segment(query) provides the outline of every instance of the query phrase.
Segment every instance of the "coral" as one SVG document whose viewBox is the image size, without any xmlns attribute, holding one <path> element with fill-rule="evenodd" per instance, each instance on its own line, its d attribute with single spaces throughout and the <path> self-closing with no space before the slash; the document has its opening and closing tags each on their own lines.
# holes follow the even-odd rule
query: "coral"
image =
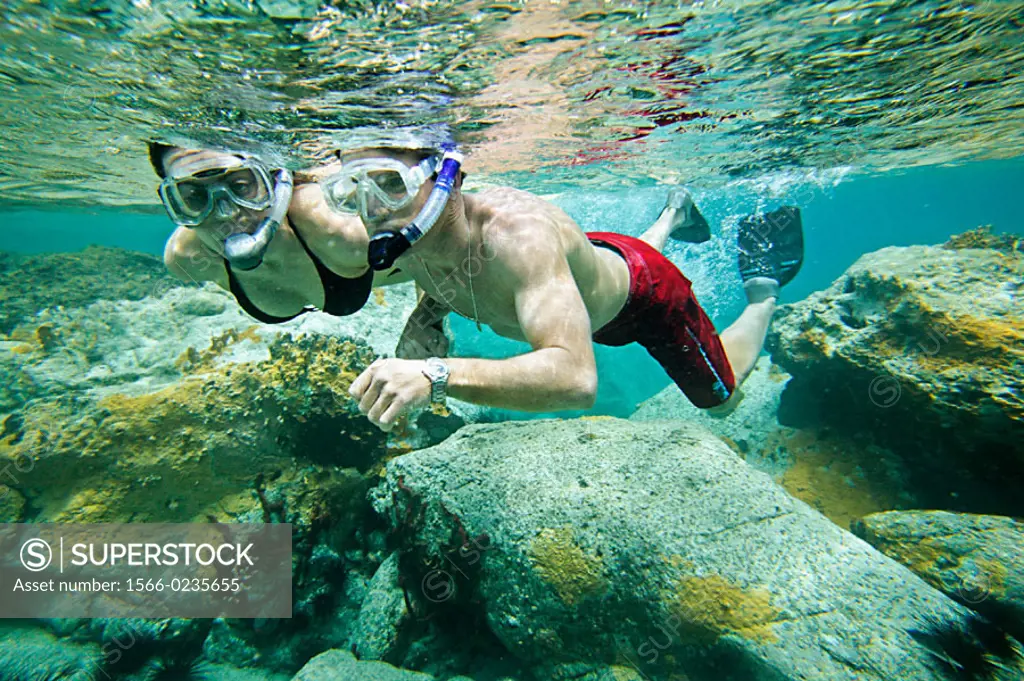
<svg viewBox="0 0 1024 681">
<path fill-rule="evenodd" d="M 983 225 L 974 229 L 951 237 L 942 247 L 950 250 L 973 249 L 991 249 L 1009 253 L 1018 252 L 1024 252 L 1024 241 L 1021 237 L 1011 234 L 994 235 L 992 225 Z"/>
<path fill-rule="evenodd" d="M 540 530 L 529 546 L 530 558 L 543 579 L 553 587 L 563 602 L 571 606 L 576 605 L 584 598 L 601 593 L 607 586 L 603 571 L 603 563 L 599 558 L 585 552 L 575 541 L 572 528 L 567 526 L 558 529 L 545 528 Z"/>
</svg>

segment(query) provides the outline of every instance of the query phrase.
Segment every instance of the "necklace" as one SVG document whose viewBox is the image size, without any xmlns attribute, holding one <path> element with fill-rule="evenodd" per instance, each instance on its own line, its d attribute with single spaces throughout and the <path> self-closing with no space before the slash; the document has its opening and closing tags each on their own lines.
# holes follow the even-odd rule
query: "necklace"
<svg viewBox="0 0 1024 681">
<path fill-rule="evenodd" d="M 469 283 L 469 288 L 473 309 L 473 316 L 472 318 L 476 325 L 478 331 L 482 331 L 473 284 L 473 279 L 472 270 L 473 266 L 472 257 L 472 234 L 470 226 L 467 241 L 467 256 L 466 263 L 470 265 L 467 272 Z M 424 260 L 417 255 L 422 267 L 433 287 L 439 293 L 441 293 Z M 446 305 L 454 312 L 461 315 L 455 307 L 446 297 L 442 296 Z M 457 271 L 453 270 L 452 274 Z"/>
</svg>

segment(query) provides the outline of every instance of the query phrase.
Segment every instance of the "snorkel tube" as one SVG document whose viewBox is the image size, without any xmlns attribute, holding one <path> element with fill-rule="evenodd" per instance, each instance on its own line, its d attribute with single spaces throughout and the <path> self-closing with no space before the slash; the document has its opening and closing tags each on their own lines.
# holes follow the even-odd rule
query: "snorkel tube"
<svg viewBox="0 0 1024 681">
<path fill-rule="evenodd" d="M 281 169 L 275 174 L 274 196 L 269 215 L 263 220 L 252 234 L 244 233 L 232 234 L 224 240 L 225 257 L 232 266 L 241 270 L 251 270 L 261 265 L 266 250 L 287 213 L 292 196 L 293 180 L 291 172 L 286 169 Z"/>
<path fill-rule="evenodd" d="M 446 149 L 442 159 L 442 165 L 433 189 L 427 201 L 411 223 L 399 230 L 388 230 L 374 235 L 370 240 L 368 250 L 368 260 L 372 269 L 379 271 L 391 268 L 397 258 L 407 251 L 413 244 L 428 232 L 440 216 L 449 199 L 464 156 L 453 148 Z"/>
</svg>

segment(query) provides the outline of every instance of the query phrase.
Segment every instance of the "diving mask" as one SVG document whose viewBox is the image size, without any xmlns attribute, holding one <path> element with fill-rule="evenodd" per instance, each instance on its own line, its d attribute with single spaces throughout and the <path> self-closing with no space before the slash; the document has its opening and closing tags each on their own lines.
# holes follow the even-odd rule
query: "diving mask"
<svg viewBox="0 0 1024 681">
<path fill-rule="evenodd" d="M 196 227 L 206 220 L 216 208 L 223 213 L 232 210 L 229 204 L 256 211 L 266 210 L 271 207 L 274 198 L 273 183 L 267 168 L 254 159 L 234 157 L 226 162 L 223 157 L 196 163 L 191 163 L 186 166 L 187 175 L 168 174 L 159 187 L 159 195 L 172 221 L 183 227 Z"/>
<path fill-rule="evenodd" d="M 336 212 L 359 215 L 369 223 L 380 208 L 395 211 L 406 207 L 414 200 L 424 182 L 433 175 L 441 159 L 437 156 L 431 156 L 411 168 L 398 160 L 384 157 L 359 159 L 342 164 L 340 171 L 321 181 L 321 188 L 330 207 Z"/>
</svg>

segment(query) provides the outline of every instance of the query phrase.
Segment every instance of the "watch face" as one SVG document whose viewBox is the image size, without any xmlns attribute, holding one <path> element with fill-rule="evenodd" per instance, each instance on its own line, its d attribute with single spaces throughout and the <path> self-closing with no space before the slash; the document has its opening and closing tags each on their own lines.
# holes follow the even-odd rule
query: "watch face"
<svg viewBox="0 0 1024 681">
<path fill-rule="evenodd" d="M 432 380 L 435 380 L 447 378 L 449 371 L 447 364 L 436 358 L 427 359 L 427 369 Z"/>
</svg>

